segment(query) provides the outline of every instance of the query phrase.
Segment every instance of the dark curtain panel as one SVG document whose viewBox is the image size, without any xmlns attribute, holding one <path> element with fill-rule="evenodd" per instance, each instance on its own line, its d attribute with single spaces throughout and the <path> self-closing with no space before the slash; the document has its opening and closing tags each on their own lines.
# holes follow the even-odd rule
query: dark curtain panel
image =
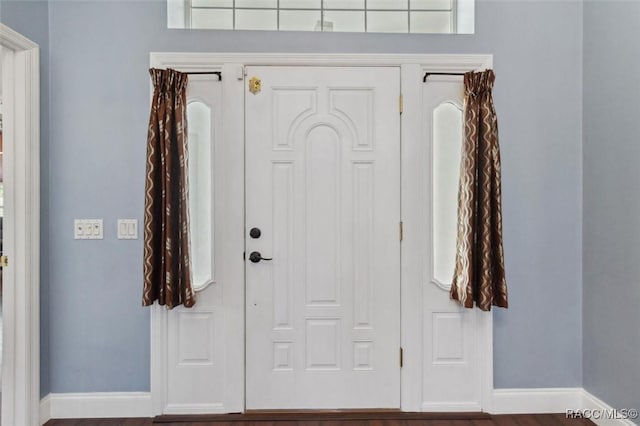
<svg viewBox="0 0 640 426">
<path fill-rule="evenodd" d="M 187 75 L 173 70 L 150 69 L 154 89 L 148 132 L 145 197 L 144 236 L 144 276 L 143 305 L 147 306 L 152 304 L 157 300 L 159 304 L 172 308 L 179 305 L 190 307 L 196 303 L 191 281 L 191 264 L 189 248 L 188 175 L 186 100 Z"/>
<path fill-rule="evenodd" d="M 471 308 L 476 304 L 479 309 L 487 311 L 493 306 L 508 307 L 503 254 L 502 233 L 500 160 L 497 119 L 493 103 L 492 92 L 495 76 L 492 70 L 481 72 L 470 72 L 465 74 L 464 79 L 465 98 L 464 131 L 458 199 L 458 220 L 456 260 L 454 276 L 450 294 L 452 299 L 458 300 L 464 307 Z"/>
</svg>

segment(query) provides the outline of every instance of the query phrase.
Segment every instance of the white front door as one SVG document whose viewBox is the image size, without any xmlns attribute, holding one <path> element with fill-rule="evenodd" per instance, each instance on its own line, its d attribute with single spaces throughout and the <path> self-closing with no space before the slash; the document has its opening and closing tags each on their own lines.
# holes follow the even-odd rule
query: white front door
<svg viewBox="0 0 640 426">
<path fill-rule="evenodd" d="M 400 70 L 396 67 L 256 67 L 247 67 L 247 80 L 256 77 L 261 81 L 260 91 L 246 91 L 246 409 L 400 408 L 400 249 L 399 232 L 400 210 L 400 118 L 398 104 L 400 92 Z M 269 259 L 258 261 L 256 252 Z"/>
</svg>

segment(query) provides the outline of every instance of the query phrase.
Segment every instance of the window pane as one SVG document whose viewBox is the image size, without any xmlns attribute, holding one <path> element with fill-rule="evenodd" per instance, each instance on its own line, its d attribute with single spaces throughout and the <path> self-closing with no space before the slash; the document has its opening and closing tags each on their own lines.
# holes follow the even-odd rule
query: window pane
<svg viewBox="0 0 640 426">
<path fill-rule="evenodd" d="M 236 29 L 259 30 L 277 30 L 277 10 L 244 10 L 238 9 L 236 12 Z"/>
<path fill-rule="evenodd" d="M 407 9 L 408 5 L 407 0 L 367 0 L 367 9 Z"/>
<path fill-rule="evenodd" d="M 364 9 L 364 0 L 324 0 L 324 9 Z"/>
<path fill-rule="evenodd" d="M 233 7 L 233 0 L 192 0 L 191 6 L 194 8 L 203 7 Z"/>
<path fill-rule="evenodd" d="M 459 6 L 459 22 L 466 23 L 470 18 L 460 11 L 463 6 L 473 5 L 475 0 L 430 0 L 192 0 L 192 28 L 209 28 L 257 30 L 321 31 L 370 32 L 453 33 L 458 28 L 454 20 L 456 14 L 454 8 Z M 324 28 L 320 28 L 320 20 L 316 15 L 324 10 Z M 229 14 L 233 14 L 233 9 L 237 12 L 235 16 L 235 25 L 229 22 Z M 399 13 L 408 11 L 408 25 Z M 466 25 L 459 24 L 464 32 L 469 31 Z M 305 11 L 299 14 L 292 12 Z M 380 12 L 390 13 L 385 15 Z"/>
<path fill-rule="evenodd" d="M 212 220 L 212 151 L 211 110 L 208 106 L 201 102 L 190 102 L 187 107 L 189 162 L 189 201 L 192 269 L 194 285 L 197 288 L 202 286 L 212 279 L 212 251 L 213 243 Z"/>
<path fill-rule="evenodd" d="M 299 8 L 320 9 L 321 5 L 321 0 L 280 0 L 280 9 L 291 8 Z"/>
<path fill-rule="evenodd" d="M 277 0 L 235 0 L 235 6 L 238 8 L 248 7 L 249 8 L 277 8 Z"/>
<path fill-rule="evenodd" d="M 319 11 L 290 11 L 280 10 L 280 30 L 301 31 L 314 31 L 320 20 L 321 15 Z"/>
<path fill-rule="evenodd" d="M 334 32 L 365 32 L 364 17 L 364 12 L 357 12 L 327 11 L 324 18 L 325 30 L 326 32 L 328 25 L 332 25 Z"/>
<path fill-rule="evenodd" d="M 433 216 L 433 268 L 434 278 L 444 284 L 450 284 L 454 273 L 456 246 L 457 224 L 457 201 L 459 174 L 460 167 L 463 119 L 461 109 L 450 103 L 443 103 L 433 111 L 433 202 L 432 206 Z"/>
<path fill-rule="evenodd" d="M 451 33 L 451 14 L 448 12 L 416 12 L 412 11 L 410 19 L 410 32 L 415 33 Z"/>
<path fill-rule="evenodd" d="M 217 29 L 233 29 L 233 10 L 215 9 L 193 9 L 191 17 L 191 27 L 196 29 L 200 28 Z"/>
<path fill-rule="evenodd" d="M 404 33 L 408 32 L 408 12 L 404 11 L 405 12 L 367 12 L 367 32 L 397 32 Z"/>
<path fill-rule="evenodd" d="M 431 10 L 451 10 L 452 8 L 451 0 L 411 0 L 410 5 L 412 10 L 416 9 Z"/>
<path fill-rule="evenodd" d="M 460 30 L 465 33 L 473 31 L 473 7 L 475 0 L 236 0 L 166 0 L 170 4 L 177 2 L 193 16 L 190 24 L 189 20 L 190 14 L 183 15 L 168 7 L 169 26 L 178 27 L 183 21 L 192 28 L 202 28 L 309 31 L 366 32 L 454 33 Z M 285 11 L 289 12 L 304 11 L 324 13 L 324 28 L 320 28 L 319 20 L 315 14 L 307 13 L 303 14 L 279 13 Z M 409 11 L 407 26 L 398 14 L 381 15 L 374 12 L 401 12 Z M 235 22 L 229 22 L 229 14 L 235 15 Z M 271 10 L 276 13 L 266 13 Z"/>
</svg>

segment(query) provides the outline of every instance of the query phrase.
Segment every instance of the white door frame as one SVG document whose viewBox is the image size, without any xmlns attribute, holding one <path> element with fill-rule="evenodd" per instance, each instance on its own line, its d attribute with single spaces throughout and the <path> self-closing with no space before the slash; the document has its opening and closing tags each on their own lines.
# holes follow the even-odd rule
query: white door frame
<svg viewBox="0 0 640 426">
<path fill-rule="evenodd" d="M 3 61 L 3 97 L 4 157 L 5 161 L 4 178 L 6 183 L 5 198 L 4 240 L 3 250 L 9 258 L 9 267 L 4 269 L 3 310 L 2 421 L 4 425 L 39 425 L 40 349 L 39 335 L 40 221 L 40 142 L 39 45 L 0 23 L 0 45 L 9 52 Z"/>
<path fill-rule="evenodd" d="M 425 285 L 422 264 L 426 260 L 419 255 L 425 250 L 416 234 L 422 229 L 420 213 L 425 213 L 418 200 L 411 195 L 416 193 L 413 176 L 422 166 L 415 151 L 416 141 L 421 141 L 422 123 L 422 79 L 424 72 L 462 72 L 492 68 L 493 55 L 450 55 L 428 54 L 403 55 L 391 54 L 330 54 L 200 53 L 150 53 L 151 67 L 170 68 L 186 71 L 223 71 L 223 100 L 225 107 L 223 114 L 225 144 L 235 145 L 233 163 L 229 165 L 229 182 L 244 182 L 244 75 L 242 66 L 257 65 L 290 66 L 396 66 L 401 68 L 401 81 L 404 103 L 401 127 L 402 164 L 401 179 L 401 207 L 405 233 L 401 249 L 401 340 L 404 351 L 404 364 L 401 374 L 401 410 L 406 411 L 422 411 L 422 338 L 420 326 L 422 317 L 420 285 Z M 154 414 L 158 415 L 166 412 L 166 354 L 167 315 L 164 307 L 154 306 L 151 311 L 151 388 Z M 482 410 L 489 413 L 492 407 L 493 373 L 492 313 L 478 313 L 481 335 L 477 336 L 482 355 Z M 244 312 L 245 282 L 233 282 L 227 311 L 233 318 L 225 335 L 225 340 L 222 344 L 234 347 L 226 350 L 227 354 L 244 354 Z M 243 357 L 230 356 L 225 360 L 229 376 L 221 386 L 225 386 L 230 403 L 223 404 L 226 412 L 244 410 L 244 393 L 245 377 Z M 244 194 L 240 192 L 232 196 L 230 207 L 240 219 L 245 217 Z M 234 246 L 244 247 L 244 223 L 231 238 Z M 448 405 L 439 408 L 444 411 L 463 410 L 469 411 L 469 407 Z"/>
</svg>

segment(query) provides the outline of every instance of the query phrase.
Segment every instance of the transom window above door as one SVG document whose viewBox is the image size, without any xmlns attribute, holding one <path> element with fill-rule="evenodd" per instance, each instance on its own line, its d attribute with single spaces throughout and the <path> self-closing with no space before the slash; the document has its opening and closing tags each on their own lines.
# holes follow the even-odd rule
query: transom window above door
<svg viewBox="0 0 640 426">
<path fill-rule="evenodd" d="M 474 33 L 474 0 L 167 0 L 168 8 L 168 28 L 247 30 L 312 31 L 337 32 L 378 32 L 401 33 Z"/>
</svg>

